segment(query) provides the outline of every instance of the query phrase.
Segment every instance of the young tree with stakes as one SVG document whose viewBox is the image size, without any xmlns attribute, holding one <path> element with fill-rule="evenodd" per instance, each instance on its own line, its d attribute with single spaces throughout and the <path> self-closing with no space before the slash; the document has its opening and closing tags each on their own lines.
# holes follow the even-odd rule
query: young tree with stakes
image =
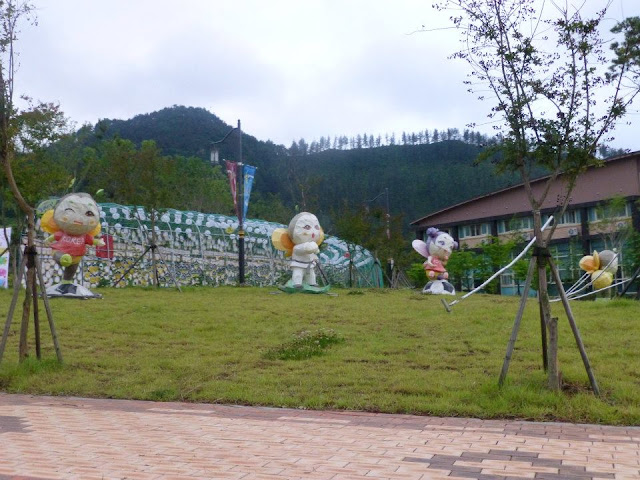
<svg viewBox="0 0 640 480">
<path fill-rule="evenodd" d="M 468 62 L 472 69 L 468 83 L 470 92 L 480 94 L 479 98 L 493 103 L 489 116 L 502 142 L 482 155 L 496 162 L 498 170 L 519 172 L 533 212 L 536 247 L 529 274 L 533 274 L 535 261 L 538 271 L 538 289 L 544 342 L 547 329 L 550 339 L 548 367 L 550 389 L 561 388 L 556 353 L 557 325 L 551 314 L 547 284 L 548 267 L 562 294 L 561 281 L 547 248 L 556 226 L 542 232 L 541 208 L 553 184 L 562 180 L 566 191 L 557 204 L 558 217 L 567 209 L 577 176 L 587 168 L 598 163 L 596 156 L 599 147 L 608 141 L 616 123 L 622 119 L 640 90 L 640 17 L 628 18 L 616 24 L 611 31 L 619 39 L 608 46 L 601 33 L 610 1 L 590 18 L 583 17 L 584 2 L 577 9 L 566 3 L 531 0 L 444 0 L 433 5 L 435 9 L 452 11 L 451 22 L 461 31 L 463 48 L 451 57 Z M 567 302 L 563 295 L 563 303 L 571 324 L 594 390 L 597 394 L 598 390 Z M 532 186 L 532 171 L 543 166 L 550 174 L 538 194 Z"/>
<path fill-rule="evenodd" d="M 28 356 L 27 336 L 31 302 L 33 305 L 35 337 L 37 359 L 41 357 L 37 285 L 44 291 L 44 283 L 36 251 L 35 210 L 22 195 L 12 168 L 12 162 L 18 152 L 32 152 L 55 139 L 65 125 L 65 120 L 57 105 L 43 103 L 35 104 L 23 96 L 28 108 L 21 109 L 14 102 L 14 81 L 17 67 L 15 45 L 17 39 L 19 22 L 24 21 L 35 23 L 34 6 L 27 1 L 7 0 L 0 2 L 0 163 L 9 188 L 22 213 L 27 217 L 27 243 L 15 283 L 14 293 L 0 344 L 0 360 L 2 359 L 25 267 L 27 268 L 25 284 L 26 288 L 20 332 L 19 355 L 20 362 Z M 43 298 L 58 360 L 62 363 L 62 357 L 50 308 L 45 294 Z"/>
</svg>

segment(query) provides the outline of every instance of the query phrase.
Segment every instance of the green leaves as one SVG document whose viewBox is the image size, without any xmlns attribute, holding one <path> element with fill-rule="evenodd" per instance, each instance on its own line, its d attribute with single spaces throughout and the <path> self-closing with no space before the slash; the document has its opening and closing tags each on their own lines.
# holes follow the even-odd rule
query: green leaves
<svg viewBox="0 0 640 480">
<path fill-rule="evenodd" d="M 552 182 L 562 173 L 569 186 L 574 185 L 576 176 L 596 163 L 595 154 L 605 141 L 619 119 L 623 117 L 640 90 L 640 17 L 631 17 L 617 24 L 611 31 L 624 38 L 611 44 L 612 54 L 607 55 L 603 48 L 605 41 L 600 37 L 599 28 L 607 13 L 606 8 L 597 12 L 590 18 L 584 18 L 580 7 L 553 5 L 553 11 L 545 11 L 545 4 L 528 0 L 479 1 L 475 0 L 446 0 L 436 6 L 455 11 L 454 25 L 466 27 L 460 30 L 466 49 L 455 56 L 468 62 L 471 69 L 471 91 L 482 95 L 482 99 L 494 102 L 488 115 L 502 139 L 499 145 L 500 153 L 488 151 L 483 154 L 496 164 L 498 171 L 519 172 L 527 190 L 533 210 L 543 203 L 550 189 L 544 188 L 535 198 L 529 184 L 536 168 L 543 168 L 550 174 L 548 182 Z"/>
<path fill-rule="evenodd" d="M 625 39 L 621 42 L 616 41 L 611 44 L 610 48 L 614 52 L 615 56 L 611 70 L 614 71 L 619 67 L 624 67 L 625 65 L 630 69 L 637 68 L 640 63 L 640 17 L 630 17 L 618 23 L 611 30 L 612 33 L 618 34 L 622 33 Z"/>
</svg>

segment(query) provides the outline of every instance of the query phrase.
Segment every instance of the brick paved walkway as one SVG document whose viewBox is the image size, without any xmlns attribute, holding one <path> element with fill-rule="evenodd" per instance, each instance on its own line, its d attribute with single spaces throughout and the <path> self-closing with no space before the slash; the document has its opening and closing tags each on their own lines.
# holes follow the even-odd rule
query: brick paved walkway
<svg viewBox="0 0 640 480">
<path fill-rule="evenodd" d="M 199 404 L 167 403 L 0 394 L 0 480 L 105 479 L 155 480 L 234 479 L 332 479 L 470 479 L 495 480 L 523 478 L 551 479 L 640 479 L 640 428 L 511 421 L 499 421 L 343 412 L 328 412 Z"/>
</svg>

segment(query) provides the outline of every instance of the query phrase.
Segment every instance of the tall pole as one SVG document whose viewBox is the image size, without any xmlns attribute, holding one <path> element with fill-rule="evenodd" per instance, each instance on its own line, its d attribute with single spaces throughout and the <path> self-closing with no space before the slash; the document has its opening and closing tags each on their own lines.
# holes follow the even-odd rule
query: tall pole
<svg viewBox="0 0 640 480">
<path fill-rule="evenodd" d="M 390 208 L 389 191 L 388 187 L 385 187 L 386 201 L 386 232 L 389 249 L 391 245 L 390 241 L 391 239 L 390 230 Z M 390 280 L 390 287 L 394 287 L 393 273 L 394 269 L 394 260 L 391 254 L 391 250 L 389 250 L 390 255 L 387 262 L 388 270 L 388 277 Z"/>
<path fill-rule="evenodd" d="M 239 155 L 238 166 L 240 170 L 240 179 L 238 187 L 236 191 L 240 198 L 237 203 L 239 208 L 238 212 L 239 230 L 238 234 L 239 262 L 239 284 L 243 286 L 245 282 L 244 259 L 244 244 L 245 236 L 243 219 L 244 201 L 244 176 L 242 158 L 242 133 L 240 120 L 239 119 L 237 125 L 238 135 Z"/>
<path fill-rule="evenodd" d="M 235 169 L 235 189 L 234 204 L 237 208 L 238 224 L 238 245 L 239 267 L 239 284 L 243 286 L 245 282 L 244 259 L 244 237 L 245 235 L 243 218 L 244 202 L 243 196 L 244 192 L 244 170 L 242 160 L 242 133 L 240 120 L 237 120 L 237 127 L 232 128 L 222 139 L 211 143 L 210 160 L 213 166 L 218 163 L 219 153 L 216 147 L 225 141 L 232 133 L 237 131 L 238 137 L 238 156 Z M 234 189 L 232 186 L 232 194 L 234 194 Z"/>
<path fill-rule="evenodd" d="M 386 231 L 387 239 L 389 242 L 391 238 L 390 235 L 390 217 L 389 196 L 389 191 L 388 187 L 385 187 L 386 203 Z"/>
</svg>

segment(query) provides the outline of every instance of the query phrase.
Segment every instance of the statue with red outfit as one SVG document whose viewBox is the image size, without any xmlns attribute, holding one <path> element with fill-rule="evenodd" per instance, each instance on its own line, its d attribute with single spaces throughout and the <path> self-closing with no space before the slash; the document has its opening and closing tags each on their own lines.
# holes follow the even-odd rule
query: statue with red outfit
<svg viewBox="0 0 640 480">
<path fill-rule="evenodd" d="M 87 289 L 72 283 L 79 264 L 86 251 L 86 246 L 101 246 L 105 243 L 97 237 L 100 233 L 101 227 L 98 205 L 88 193 L 73 193 L 60 198 L 54 208 L 45 212 L 41 219 L 41 228 L 51 235 L 45 239 L 45 243 L 51 246 L 54 260 L 63 268 L 63 279 L 60 285 L 47 288 L 47 296 L 78 296 L 78 291 L 83 290 L 82 297 L 96 296 Z"/>
</svg>

